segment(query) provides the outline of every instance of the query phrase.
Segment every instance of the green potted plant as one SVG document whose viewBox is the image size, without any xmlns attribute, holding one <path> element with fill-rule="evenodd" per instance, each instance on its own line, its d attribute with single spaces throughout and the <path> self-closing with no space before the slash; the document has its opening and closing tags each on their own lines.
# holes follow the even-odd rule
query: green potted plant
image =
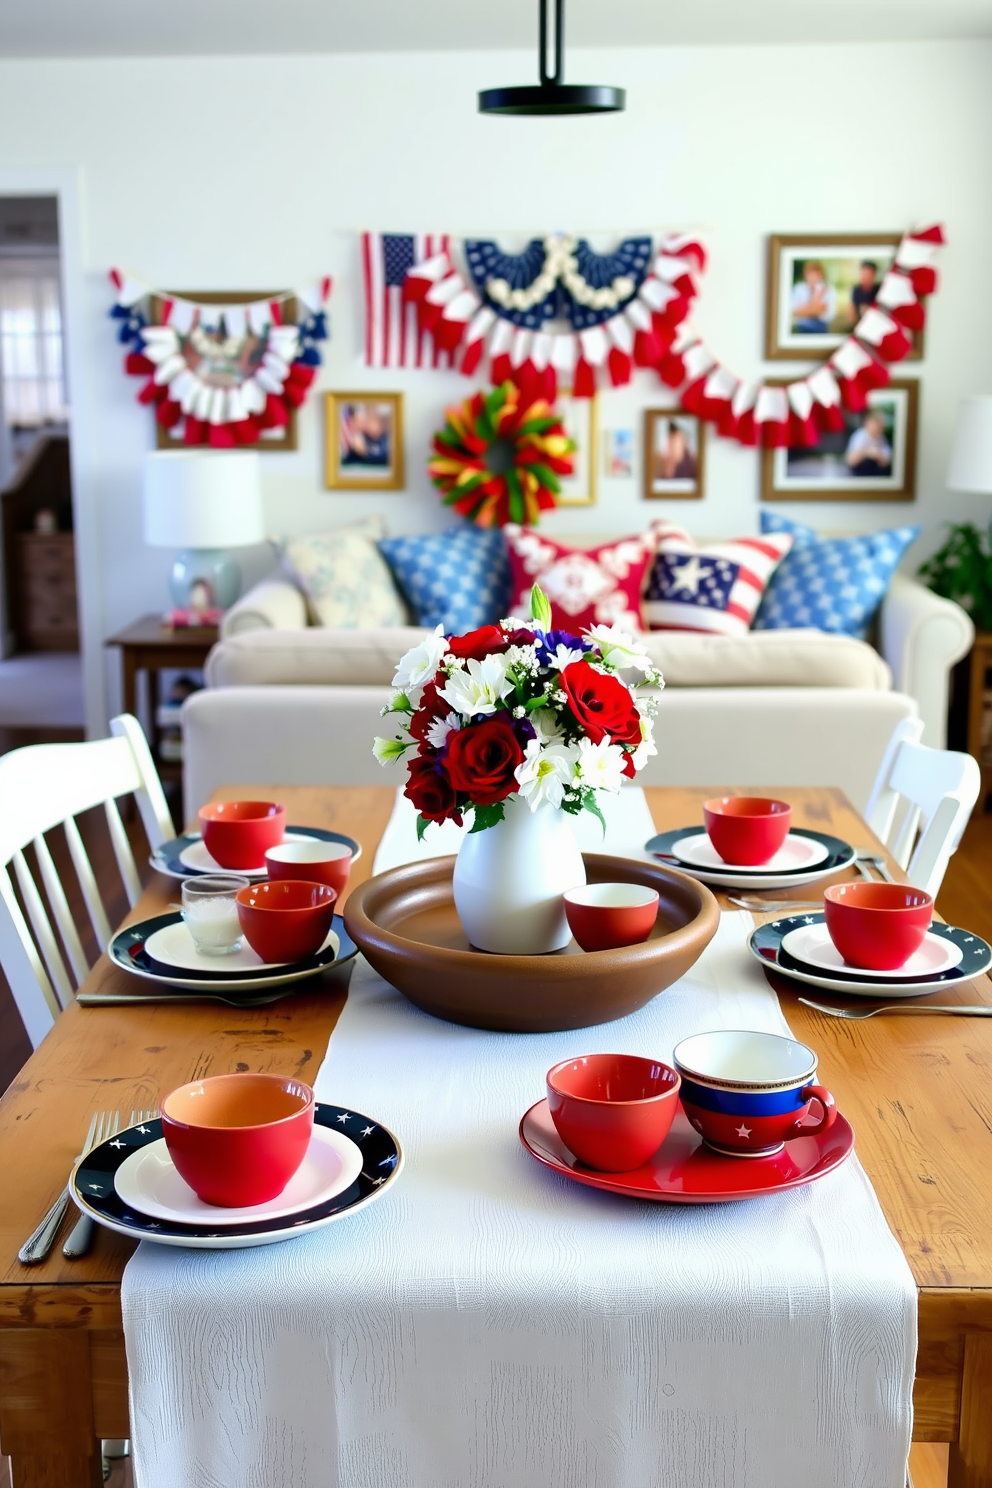
<svg viewBox="0 0 992 1488">
<path fill-rule="evenodd" d="M 973 523 L 951 523 L 947 540 L 920 568 L 919 575 L 935 593 L 957 602 L 969 615 L 979 631 L 992 632 L 992 526 L 988 532 L 983 532 Z"/>
</svg>

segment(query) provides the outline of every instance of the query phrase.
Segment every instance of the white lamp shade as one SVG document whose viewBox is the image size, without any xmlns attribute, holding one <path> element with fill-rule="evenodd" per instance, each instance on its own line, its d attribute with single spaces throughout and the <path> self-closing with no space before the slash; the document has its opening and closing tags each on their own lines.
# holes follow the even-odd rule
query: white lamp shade
<svg viewBox="0 0 992 1488">
<path fill-rule="evenodd" d="M 152 546 L 201 549 L 246 546 L 264 541 L 265 531 L 258 453 L 247 451 L 209 453 L 196 451 L 160 451 L 147 455 L 144 476 L 144 530 L 146 543 Z"/>
<path fill-rule="evenodd" d="M 967 397 L 960 403 L 947 482 L 950 489 L 967 492 L 992 493 L 992 395 Z"/>
</svg>

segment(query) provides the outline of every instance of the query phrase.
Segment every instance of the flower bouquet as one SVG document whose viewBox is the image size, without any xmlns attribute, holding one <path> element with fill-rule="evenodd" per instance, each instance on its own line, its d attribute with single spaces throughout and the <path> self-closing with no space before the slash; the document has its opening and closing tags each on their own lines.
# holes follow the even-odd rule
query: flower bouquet
<svg viewBox="0 0 992 1488">
<path fill-rule="evenodd" d="M 551 950 L 568 941 L 559 895 L 584 880 L 584 866 L 565 819 L 586 810 L 603 820 L 599 792 L 617 792 L 656 752 L 651 730 L 662 678 L 635 640 L 614 626 L 596 625 L 577 636 L 551 628 L 550 604 L 536 585 L 531 596 L 532 621 L 504 620 L 461 636 L 444 637 L 441 627 L 402 658 L 394 678 L 394 693 L 384 713 L 399 723 L 394 736 L 375 739 L 374 754 L 384 764 L 410 755 L 405 793 L 418 811 L 418 838 L 432 822 L 471 820 L 455 867 L 454 902 L 473 945 L 503 951 L 508 941 Z M 543 919 L 550 928 L 531 935 L 526 926 Z"/>
</svg>

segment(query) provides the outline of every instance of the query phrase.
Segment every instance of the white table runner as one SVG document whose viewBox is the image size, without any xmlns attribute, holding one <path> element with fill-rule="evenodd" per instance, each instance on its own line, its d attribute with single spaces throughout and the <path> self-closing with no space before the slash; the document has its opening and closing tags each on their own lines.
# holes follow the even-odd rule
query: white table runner
<svg viewBox="0 0 992 1488">
<path fill-rule="evenodd" d="M 242 1252 L 175 1251 L 143 1244 L 125 1271 L 123 1294 L 138 1488 L 796 1488 L 903 1488 L 911 1424 L 917 1298 L 911 1275 L 856 1158 L 816 1184 L 772 1198 L 695 1209 L 632 1202 L 580 1187 L 545 1171 L 519 1146 L 516 1129 L 521 1113 L 543 1094 L 543 1074 L 559 1057 L 603 1049 L 670 1055 L 673 1045 L 692 1031 L 723 1026 L 786 1031 L 776 1000 L 744 948 L 751 917 L 731 914 L 694 970 L 639 1013 L 602 1027 L 548 1036 L 498 1035 L 439 1022 L 416 1010 L 360 960 L 345 1009 L 316 1082 L 319 1096 L 378 1118 L 397 1132 L 406 1152 L 406 1171 L 382 1202 L 309 1238 Z M 629 788 L 615 805 L 606 847 L 636 855 L 652 829 L 642 791 Z M 381 865 L 414 857 L 402 808 L 384 835 Z"/>
</svg>

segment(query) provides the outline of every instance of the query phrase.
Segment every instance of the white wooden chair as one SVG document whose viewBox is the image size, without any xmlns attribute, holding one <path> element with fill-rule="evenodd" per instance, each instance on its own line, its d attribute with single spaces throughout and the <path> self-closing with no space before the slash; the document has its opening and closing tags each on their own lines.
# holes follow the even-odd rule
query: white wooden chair
<svg viewBox="0 0 992 1488">
<path fill-rule="evenodd" d="M 176 835 L 162 788 L 140 723 L 128 714 L 111 722 L 112 738 L 90 742 L 28 746 L 0 756 L 0 961 L 33 1048 L 37 1046 L 90 968 L 44 833 L 61 825 L 99 948 L 106 948 L 111 931 L 95 876 L 74 817 L 102 804 L 116 861 L 131 906 L 142 892 L 134 858 L 115 799 L 133 793 L 152 849 Z M 48 910 L 23 852 L 31 844 Z M 27 918 L 13 890 L 11 866 Z"/>
<path fill-rule="evenodd" d="M 924 726 L 920 718 L 902 720 L 892 735 L 868 803 L 865 815 L 871 827 L 906 872 L 911 884 L 936 896 L 952 854 L 956 850 L 981 789 L 981 774 L 978 764 L 969 754 L 930 748 L 919 742 Z"/>
</svg>

